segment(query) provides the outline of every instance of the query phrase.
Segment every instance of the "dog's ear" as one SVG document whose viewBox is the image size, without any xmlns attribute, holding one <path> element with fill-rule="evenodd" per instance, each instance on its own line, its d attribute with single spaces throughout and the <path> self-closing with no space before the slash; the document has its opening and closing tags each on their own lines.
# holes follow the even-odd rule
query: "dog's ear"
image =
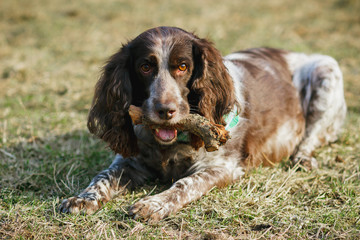
<svg viewBox="0 0 360 240">
<path fill-rule="evenodd" d="M 224 64 L 220 52 L 214 47 L 212 43 L 205 39 L 196 38 L 193 42 L 194 71 L 193 74 L 190 88 L 191 90 L 189 100 L 193 105 L 197 104 L 198 110 L 200 113 L 215 123 L 225 125 L 225 122 L 223 118 L 224 115 L 230 112 L 235 102 L 235 97 L 233 89 L 233 83 Z"/>
<path fill-rule="evenodd" d="M 129 115 L 128 110 L 132 100 L 132 88 L 130 76 L 130 50 L 128 45 L 124 45 L 120 50 L 110 58 L 104 68 L 101 76 L 96 85 L 93 101 L 88 116 L 88 122 L 87 124 L 89 131 L 103 140 L 108 143 L 111 149 L 125 157 L 136 155 L 138 152 L 137 139 L 134 132 L 131 119 Z"/>
</svg>

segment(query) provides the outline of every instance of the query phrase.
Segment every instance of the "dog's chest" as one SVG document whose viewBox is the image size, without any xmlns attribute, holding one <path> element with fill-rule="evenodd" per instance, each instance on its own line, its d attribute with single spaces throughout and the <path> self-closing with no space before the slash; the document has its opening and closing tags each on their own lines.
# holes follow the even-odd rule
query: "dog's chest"
<svg viewBox="0 0 360 240">
<path fill-rule="evenodd" d="M 189 173 L 189 169 L 193 166 L 197 159 L 197 155 L 194 151 L 191 146 L 181 144 L 181 146 L 175 145 L 170 147 L 166 149 L 157 148 L 153 146 L 152 148 L 148 148 L 144 151 L 143 147 L 141 156 L 142 160 L 147 166 L 155 171 L 160 180 L 167 181 L 174 181 L 179 179 L 183 177 Z"/>
</svg>

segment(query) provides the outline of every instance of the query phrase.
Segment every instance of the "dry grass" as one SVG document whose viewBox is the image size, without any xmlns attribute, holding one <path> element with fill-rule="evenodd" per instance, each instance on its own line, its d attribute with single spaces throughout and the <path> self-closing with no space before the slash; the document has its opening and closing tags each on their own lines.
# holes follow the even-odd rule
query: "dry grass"
<svg viewBox="0 0 360 240">
<path fill-rule="evenodd" d="M 360 97 L 360 56 L 360 2 L 356 0 L 302 1 L 281 0 L 267 1 L 256 0 L 194 1 L 107 1 L 93 0 L 87 1 L 51 0 L 1 0 L 0 5 L 0 231 L 0 239 L 43 239 L 60 238 L 113 239 L 117 238 L 146 239 L 358 239 L 360 235 Z M 321 167 L 314 172 L 297 171 L 285 162 L 274 168 L 260 168 L 244 177 L 241 182 L 224 189 L 216 189 L 200 200 L 191 204 L 177 214 L 155 225 L 149 225 L 131 220 L 126 213 L 126 207 L 153 190 L 150 186 L 113 201 L 93 216 L 75 216 L 61 215 L 55 210 L 62 198 L 73 195 L 85 186 L 96 173 L 109 165 L 113 156 L 102 143 L 90 136 L 86 129 L 86 116 L 91 100 L 93 89 L 103 63 L 120 45 L 146 29 L 159 25 L 169 25 L 181 27 L 212 39 L 224 55 L 238 49 L 257 46 L 281 47 L 291 50 L 329 54 L 338 59 L 345 76 L 345 88 L 349 111 L 344 131 L 337 142 L 318 150 L 316 156 Z M 153 192 L 158 192 L 166 186 L 157 186 Z"/>
</svg>

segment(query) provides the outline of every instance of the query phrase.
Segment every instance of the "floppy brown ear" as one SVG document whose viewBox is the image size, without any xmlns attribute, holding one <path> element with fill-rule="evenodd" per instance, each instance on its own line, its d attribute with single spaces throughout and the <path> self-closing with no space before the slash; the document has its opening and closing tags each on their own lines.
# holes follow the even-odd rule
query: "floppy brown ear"
<svg viewBox="0 0 360 240">
<path fill-rule="evenodd" d="M 96 85 L 93 101 L 88 116 L 88 121 L 87 125 L 90 132 L 107 142 L 112 150 L 126 157 L 135 155 L 138 151 L 137 140 L 128 111 L 132 98 L 132 89 L 129 70 L 129 62 L 130 54 L 128 46 L 123 46 L 119 52 L 113 55 L 103 69 L 102 74 Z"/>
<path fill-rule="evenodd" d="M 200 113 L 215 123 L 226 125 L 222 115 L 229 113 L 235 103 L 235 97 L 233 89 L 233 83 L 224 64 L 220 52 L 214 47 L 212 43 L 205 39 L 200 39 L 198 38 L 194 40 L 193 47 L 193 51 L 195 63 L 192 85 L 190 87 L 193 93 L 191 97 L 197 96 L 197 105 Z"/>
</svg>

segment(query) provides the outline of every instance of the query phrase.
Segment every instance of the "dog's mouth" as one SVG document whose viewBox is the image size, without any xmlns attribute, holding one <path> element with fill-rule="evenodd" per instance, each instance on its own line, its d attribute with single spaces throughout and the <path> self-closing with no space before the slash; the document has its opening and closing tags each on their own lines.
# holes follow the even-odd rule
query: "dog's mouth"
<svg viewBox="0 0 360 240">
<path fill-rule="evenodd" d="M 161 143 L 165 144 L 169 144 L 174 142 L 176 140 L 177 136 L 177 130 L 174 128 L 155 128 L 154 130 L 153 128 L 153 133 L 156 139 L 157 140 Z"/>
</svg>

